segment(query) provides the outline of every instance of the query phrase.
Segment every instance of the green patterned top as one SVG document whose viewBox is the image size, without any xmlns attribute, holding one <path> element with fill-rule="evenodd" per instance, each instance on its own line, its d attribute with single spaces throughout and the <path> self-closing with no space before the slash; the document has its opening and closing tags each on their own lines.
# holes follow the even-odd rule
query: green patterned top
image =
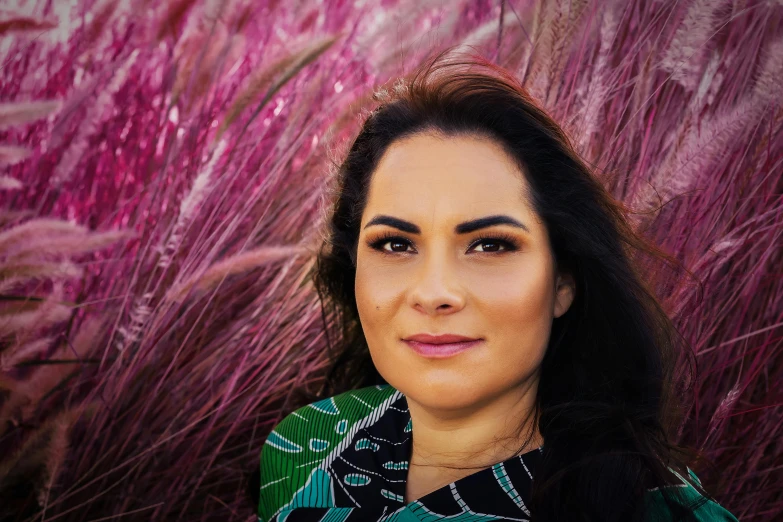
<svg viewBox="0 0 783 522">
<path fill-rule="evenodd" d="M 258 511 L 259 521 L 297 522 L 310 521 L 335 522 L 371 521 L 386 522 L 416 522 L 446 520 L 460 522 L 473 522 L 503 520 L 529 521 L 530 512 L 527 507 L 533 479 L 532 473 L 540 459 L 543 446 L 467 476 L 411 502 L 404 502 L 405 483 L 412 444 L 412 424 L 405 395 L 389 385 L 379 385 L 350 391 L 300 408 L 283 419 L 268 436 L 261 453 L 261 481 Z M 694 511 L 700 521 L 738 522 L 733 515 L 717 503 L 709 501 Z M 653 489 L 648 498 L 652 522 L 664 522 L 670 519 L 660 491 Z M 700 499 L 700 494 L 679 475 L 683 492 L 688 501 Z"/>
</svg>

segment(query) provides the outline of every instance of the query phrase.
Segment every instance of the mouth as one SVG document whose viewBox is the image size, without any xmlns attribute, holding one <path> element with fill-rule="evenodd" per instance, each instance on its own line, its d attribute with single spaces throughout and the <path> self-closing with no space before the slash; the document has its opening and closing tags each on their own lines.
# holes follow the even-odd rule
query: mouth
<svg viewBox="0 0 783 522">
<path fill-rule="evenodd" d="M 475 347 L 484 341 L 480 339 L 434 344 L 406 339 L 402 340 L 414 351 L 423 357 L 432 358 L 445 358 L 453 356 Z"/>
</svg>

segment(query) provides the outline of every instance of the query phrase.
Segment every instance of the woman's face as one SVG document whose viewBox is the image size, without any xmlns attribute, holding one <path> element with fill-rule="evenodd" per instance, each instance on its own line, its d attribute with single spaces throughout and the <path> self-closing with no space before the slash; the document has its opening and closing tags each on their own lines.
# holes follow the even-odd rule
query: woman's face
<svg viewBox="0 0 783 522">
<path fill-rule="evenodd" d="M 355 292 L 361 324 L 375 367 L 386 381 L 419 404 L 437 410 L 457 410 L 481 404 L 537 383 L 539 368 L 548 343 L 552 320 L 566 312 L 573 298 L 572 279 L 557 277 L 546 230 L 524 196 L 528 186 L 518 167 L 497 143 L 484 137 L 439 137 L 430 133 L 420 133 L 393 143 L 382 157 L 372 177 L 367 204 L 362 215 L 357 253 Z M 474 346 L 447 358 L 431 358 L 420 354 L 402 339 L 421 333 L 438 335 L 449 333 L 483 340 Z M 456 229 L 460 224 L 491 216 L 505 216 L 521 225 L 501 224 L 460 233 Z M 407 232 L 388 224 L 372 224 L 380 216 L 388 216 L 407 223 Z"/>
</svg>

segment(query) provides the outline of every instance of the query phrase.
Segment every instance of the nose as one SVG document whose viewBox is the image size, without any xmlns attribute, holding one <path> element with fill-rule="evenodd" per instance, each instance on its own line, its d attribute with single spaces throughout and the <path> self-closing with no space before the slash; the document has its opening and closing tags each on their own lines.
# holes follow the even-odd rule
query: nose
<svg viewBox="0 0 783 522">
<path fill-rule="evenodd" d="M 421 261 L 411 281 L 411 285 L 408 295 L 410 306 L 429 315 L 451 314 L 461 310 L 465 304 L 465 298 L 463 288 L 460 282 L 459 267 L 446 253 L 437 253 L 430 250 L 428 254 L 421 254 Z"/>
</svg>

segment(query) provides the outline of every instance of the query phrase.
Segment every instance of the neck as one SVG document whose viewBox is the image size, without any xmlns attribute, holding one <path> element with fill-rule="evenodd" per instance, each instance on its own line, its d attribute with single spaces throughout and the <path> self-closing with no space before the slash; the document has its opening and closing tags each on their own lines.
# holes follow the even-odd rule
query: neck
<svg viewBox="0 0 783 522">
<path fill-rule="evenodd" d="M 517 452 L 528 437 L 533 423 L 532 410 L 535 404 L 537 385 L 537 379 L 483 403 L 459 410 L 438 410 L 418 403 L 413 399 L 406 396 L 412 421 L 413 447 L 410 466 L 459 467 L 488 467 L 509 458 Z M 529 443 L 522 448 L 523 452 L 539 447 L 544 442 L 537 428 Z"/>
</svg>

